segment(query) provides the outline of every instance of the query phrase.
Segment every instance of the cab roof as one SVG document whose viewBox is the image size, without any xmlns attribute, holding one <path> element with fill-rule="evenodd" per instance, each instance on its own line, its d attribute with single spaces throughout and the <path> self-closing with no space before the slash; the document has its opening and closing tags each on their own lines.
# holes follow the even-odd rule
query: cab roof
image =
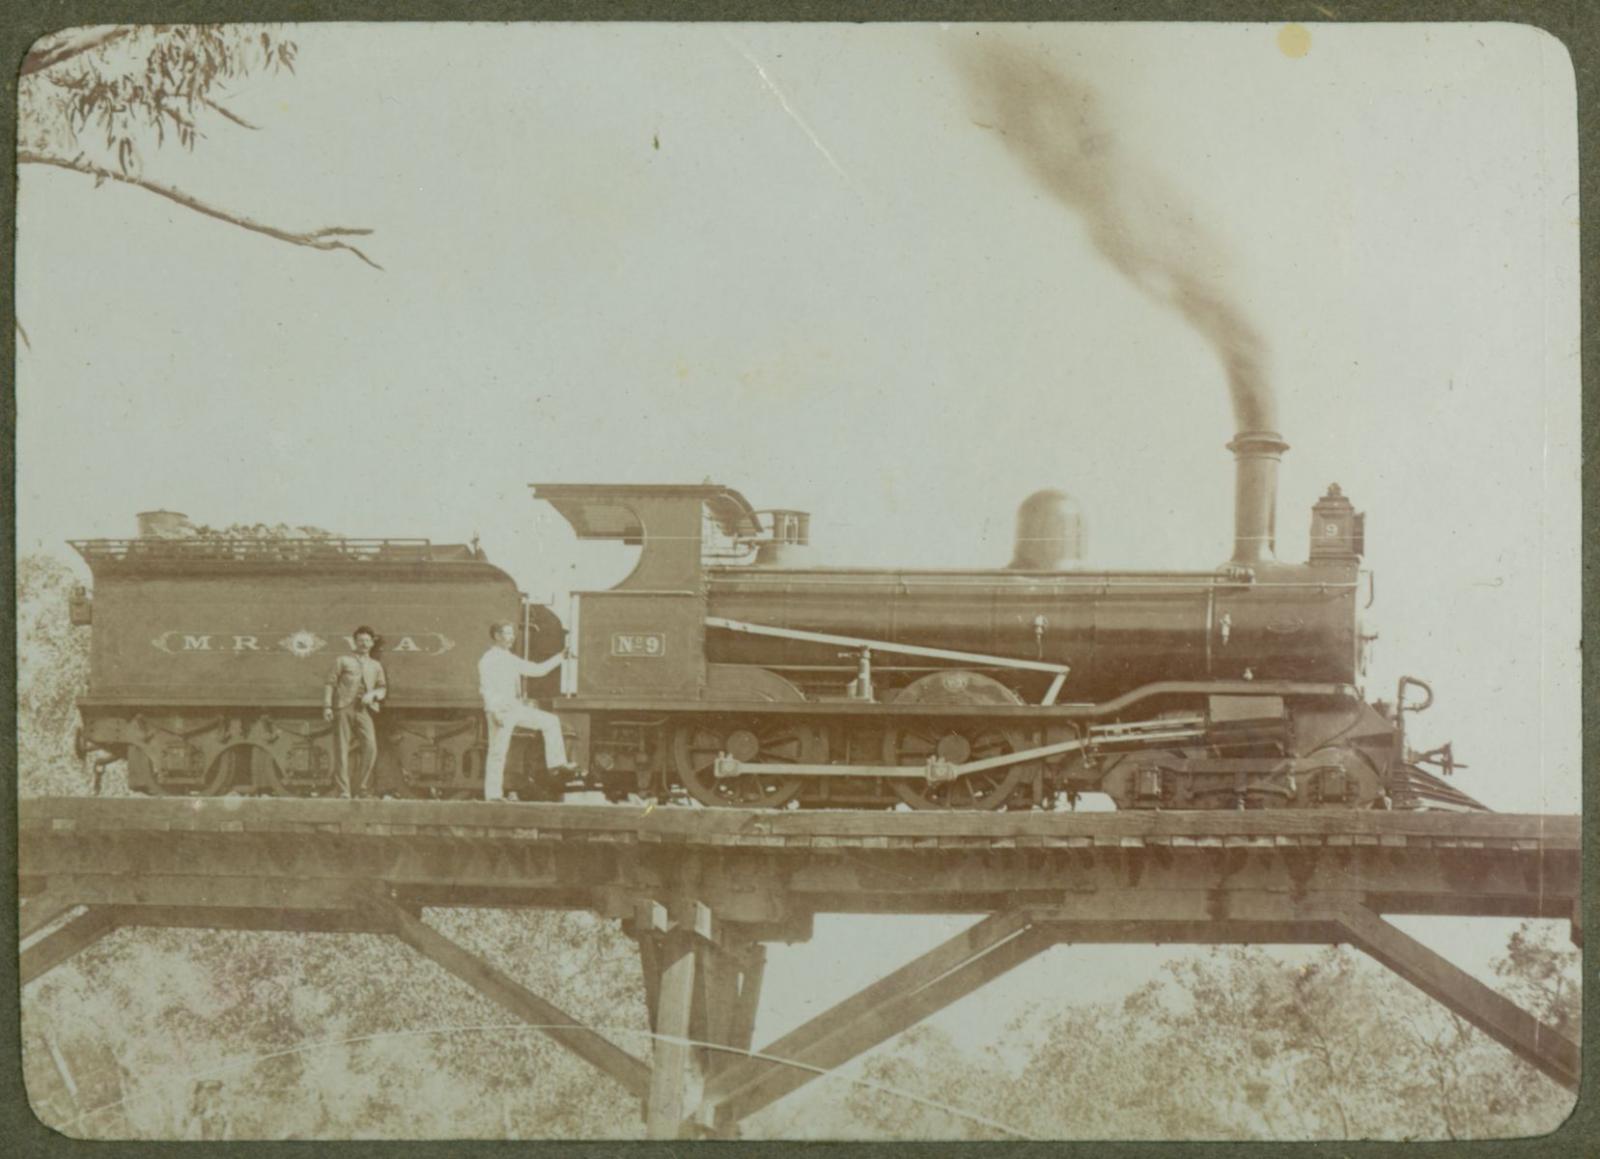
<svg viewBox="0 0 1600 1159">
<path fill-rule="evenodd" d="M 639 541 L 644 534 L 640 518 L 629 504 L 633 500 L 698 501 L 724 534 L 734 538 L 755 537 L 761 533 L 755 510 L 739 491 L 717 484 L 595 484 L 537 483 L 529 485 L 534 497 L 550 503 L 574 529 L 580 539 Z"/>
</svg>

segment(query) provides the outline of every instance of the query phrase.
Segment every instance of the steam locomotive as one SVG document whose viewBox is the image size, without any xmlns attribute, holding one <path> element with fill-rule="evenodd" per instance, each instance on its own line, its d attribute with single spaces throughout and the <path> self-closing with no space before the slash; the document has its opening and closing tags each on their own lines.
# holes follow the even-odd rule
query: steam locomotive
<svg viewBox="0 0 1600 1159">
<path fill-rule="evenodd" d="M 522 656 L 566 655 L 558 674 L 526 684 L 529 696 L 554 703 L 581 774 L 569 780 L 544 769 L 540 747 L 519 735 L 507 765 L 506 790 L 522 799 L 554 800 L 576 790 L 741 808 L 974 809 L 1057 807 L 1100 792 L 1122 809 L 1480 806 L 1419 765 L 1452 766 L 1448 747 L 1417 757 L 1405 745 L 1405 717 L 1433 698 L 1424 683 L 1406 677 L 1391 703 L 1368 704 L 1356 686 L 1365 640 L 1358 624 L 1364 521 L 1335 485 L 1313 506 L 1310 559 L 1292 565 L 1274 559 L 1275 472 L 1285 444 L 1273 431 L 1244 431 L 1230 445 L 1237 460 L 1235 553 L 1221 568 L 1194 572 L 1096 570 L 1081 565 L 1082 515 L 1064 494 L 1042 491 L 1020 508 L 1016 558 L 1001 570 L 874 570 L 813 566 L 806 512 L 754 509 L 739 492 L 717 485 L 532 485 L 581 538 L 636 546 L 635 569 L 611 590 L 575 593 L 566 628 L 550 608 L 530 601 L 475 545 L 317 538 L 226 541 L 185 535 L 180 515 L 147 512 L 138 539 L 73 541 L 93 572 L 94 592 L 74 599 L 74 622 L 92 625 L 90 690 L 80 701 L 80 752 L 98 769 L 125 759 L 130 788 L 153 794 L 319 795 L 332 792 L 333 730 L 321 717 L 321 687 L 353 624 L 372 624 L 382 636 L 390 691 L 379 724 L 378 792 L 411 797 L 481 797 L 485 738 L 475 668 L 493 622 L 519 623 Z"/>
</svg>

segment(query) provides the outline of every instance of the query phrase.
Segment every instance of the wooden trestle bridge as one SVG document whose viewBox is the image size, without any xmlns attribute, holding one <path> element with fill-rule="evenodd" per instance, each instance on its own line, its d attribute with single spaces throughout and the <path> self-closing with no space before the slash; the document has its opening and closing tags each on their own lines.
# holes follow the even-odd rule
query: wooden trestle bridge
<svg viewBox="0 0 1600 1159">
<path fill-rule="evenodd" d="M 741 1120 L 1059 943 L 1348 943 L 1366 952 L 1560 1083 L 1577 1090 L 1580 1053 L 1575 1043 L 1389 923 L 1387 914 L 1563 918 L 1581 945 L 1578 817 L 1414 812 L 834 813 L 448 802 L 226 799 L 33 799 L 20 803 L 21 975 L 23 986 L 119 926 L 384 933 L 396 937 L 582 1058 L 640 1099 L 650 1137 L 736 1136 Z M 588 910 L 619 921 L 638 945 L 654 1045 L 648 1058 L 628 1053 L 432 928 L 421 915 L 430 905 Z M 982 914 L 973 926 L 751 1054 L 766 943 L 807 941 L 816 913 Z"/>
</svg>

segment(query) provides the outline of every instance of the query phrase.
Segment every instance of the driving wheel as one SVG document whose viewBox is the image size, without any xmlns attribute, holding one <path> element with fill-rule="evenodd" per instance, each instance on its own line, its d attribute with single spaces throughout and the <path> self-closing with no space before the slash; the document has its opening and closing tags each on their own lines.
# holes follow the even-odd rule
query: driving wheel
<svg viewBox="0 0 1600 1159">
<path fill-rule="evenodd" d="M 913 720 L 889 730 L 884 739 L 884 762 L 895 766 L 926 766 L 932 756 L 954 765 L 1025 750 L 1031 746 L 1025 733 L 967 721 Z M 1032 762 L 1000 766 L 936 785 L 923 778 L 894 778 L 891 782 L 896 797 L 916 810 L 1000 810 L 1033 780 L 1037 765 Z M 1023 702 L 1014 691 L 988 675 L 966 670 L 948 670 L 927 675 L 912 682 L 893 699 L 896 705 L 962 706 L 1015 705 Z"/>
<path fill-rule="evenodd" d="M 803 778 L 769 774 L 750 774 L 729 778 L 715 777 L 715 760 L 724 753 L 740 762 L 791 764 L 825 762 L 826 736 L 814 726 L 788 718 L 700 721 L 679 726 L 673 734 L 673 757 L 677 775 L 687 792 L 696 800 L 711 807 L 781 808 L 795 798 L 802 788 Z"/>
<path fill-rule="evenodd" d="M 913 724 L 890 730 L 885 743 L 885 763 L 901 766 L 925 766 L 932 756 L 955 765 L 1024 750 L 1026 743 L 1023 735 L 995 728 L 950 727 L 935 721 Z M 922 779 L 894 778 L 891 785 L 899 799 L 917 810 L 972 810 L 991 811 L 1003 808 L 1032 778 L 1034 767 L 1030 762 L 1006 765 L 967 775 L 939 785 Z"/>
</svg>

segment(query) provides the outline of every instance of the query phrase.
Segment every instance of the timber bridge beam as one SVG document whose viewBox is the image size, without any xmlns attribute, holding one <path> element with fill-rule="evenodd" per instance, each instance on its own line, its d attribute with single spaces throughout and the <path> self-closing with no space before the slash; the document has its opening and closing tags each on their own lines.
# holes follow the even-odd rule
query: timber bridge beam
<svg viewBox="0 0 1600 1159">
<path fill-rule="evenodd" d="M 1581 945 L 1578 818 L 1492 814 L 1322 811 L 1197 813 L 831 813 L 606 806 L 227 798 L 103 800 L 27 799 L 19 807 L 23 986 L 119 926 L 383 933 L 397 938 L 585 1060 L 640 1100 L 650 1137 L 735 1136 L 742 1120 L 1059 943 L 1347 943 L 1363 950 L 1570 1090 L 1579 1084 L 1577 1044 L 1396 928 L 1385 914 L 1563 918 Z M 648 1058 L 632 1055 L 425 923 L 425 907 L 584 909 L 617 920 L 638 945 L 653 1045 Z M 758 1051 L 752 1048 L 767 943 L 807 941 L 816 913 L 973 914 L 977 923 Z"/>
</svg>

